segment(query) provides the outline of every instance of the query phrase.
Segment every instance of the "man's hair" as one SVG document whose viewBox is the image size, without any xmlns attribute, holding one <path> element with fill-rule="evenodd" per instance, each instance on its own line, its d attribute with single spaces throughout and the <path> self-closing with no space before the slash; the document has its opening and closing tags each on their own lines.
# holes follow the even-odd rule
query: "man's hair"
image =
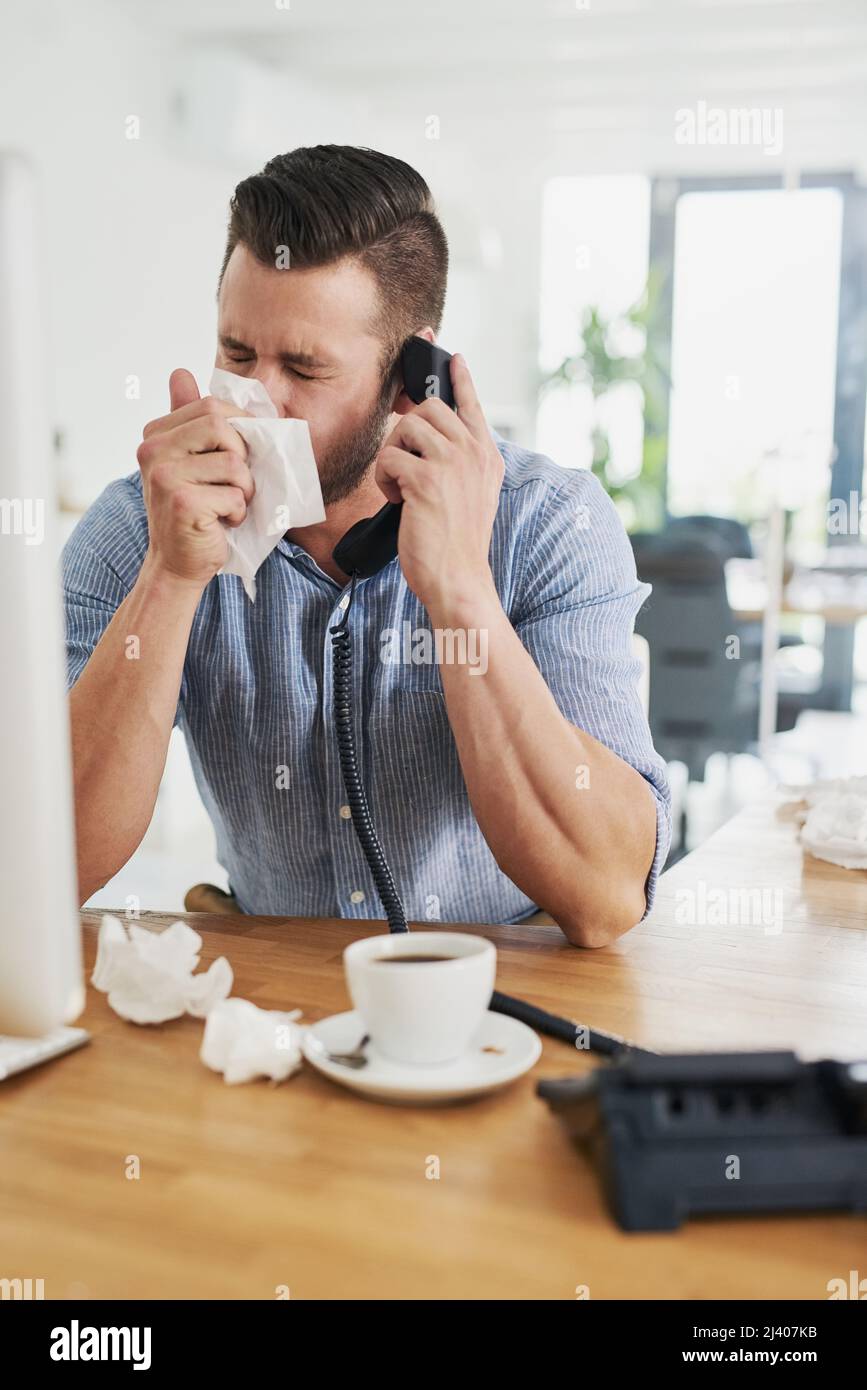
<svg viewBox="0 0 867 1390">
<path fill-rule="evenodd" d="M 382 369 L 388 385 L 403 341 L 427 323 L 438 331 L 442 320 L 448 267 L 448 246 L 428 185 L 417 171 L 400 159 L 365 148 L 339 145 L 305 146 L 271 159 L 261 172 L 240 182 L 231 200 L 226 252 L 220 274 L 220 284 L 233 249 L 241 243 L 264 265 L 278 266 L 282 247 L 287 249 L 290 268 L 319 267 L 351 257 L 371 272 L 379 290 L 379 311 L 371 330 L 383 339 Z"/>
</svg>

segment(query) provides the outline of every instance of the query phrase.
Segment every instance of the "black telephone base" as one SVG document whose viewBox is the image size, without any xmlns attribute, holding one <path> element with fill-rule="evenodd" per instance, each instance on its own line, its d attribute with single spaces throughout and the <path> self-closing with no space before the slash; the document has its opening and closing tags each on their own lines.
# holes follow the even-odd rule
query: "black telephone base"
<svg viewBox="0 0 867 1390">
<path fill-rule="evenodd" d="M 802 1062 L 792 1053 L 679 1055 L 628 1054 L 585 1077 L 540 1082 L 536 1091 L 564 1121 L 575 1145 L 594 1160 L 615 1219 L 627 1231 L 673 1230 L 695 1214 L 836 1209 L 867 1213 L 867 1063 Z"/>
</svg>

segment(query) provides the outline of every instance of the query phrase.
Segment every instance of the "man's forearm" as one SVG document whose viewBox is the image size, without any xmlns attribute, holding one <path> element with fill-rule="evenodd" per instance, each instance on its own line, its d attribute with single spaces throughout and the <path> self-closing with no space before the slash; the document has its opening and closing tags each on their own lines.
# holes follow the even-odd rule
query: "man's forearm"
<svg viewBox="0 0 867 1390">
<path fill-rule="evenodd" d="M 652 794 L 643 777 L 609 749 L 565 720 L 539 671 L 521 643 L 492 590 L 460 601 L 447 600 L 427 610 L 435 629 L 476 629 L 487 633 L 486 673 L 474 673 L 470 664 L 442 664 L 440 668 L 450 721 L 474 813 L 499 866 L 527 896 L 552 915 L 572 943 L 589 946 L 605 944 L 635 924 L 645 911 L 644 887 L 655 849 L 655 810 Z"/>
<path fill-rule="evenodd" d="M 151 819 L 171 733 L 191 626 L 201 591 L 159 571 L 148 555 L 132 591 L 115 614 L 70 694 L 79 897 L 82 903 L 124 865 L 140 843 Z"/>
</svg>

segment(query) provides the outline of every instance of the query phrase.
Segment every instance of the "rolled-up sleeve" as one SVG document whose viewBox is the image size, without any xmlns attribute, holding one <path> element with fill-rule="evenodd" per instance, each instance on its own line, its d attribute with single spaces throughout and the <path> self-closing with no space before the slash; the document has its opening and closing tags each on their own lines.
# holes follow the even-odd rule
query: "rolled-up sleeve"
<svg viewBox="0 0 867 1390">
<path fill-rule="evenodd" d="M 527 545 L 513 621 L 516 631 L 541 673 L 565 718 L 613 751 L 643 776 L 653 793 L 656 807 L 656 849 L 646 884 L 646 914 L 652 904 L 657 882 L 668 855 L 671 835 L 671 795 L 663 761 L 655 751 L 638 687 L 642 666 L 633 649 L 634 618 L 650 592 L 650 586 L 638 581 L 630 543 L 614 505 L 591 472 L 574 470 L 558 489 L 550 489 Z"/>
<path fill-rule="evenodd" d="M 76 543 L 74 534 L 64 551 L 63 572 L 63 592 L 66 628 L 67 687 L 71 689 L 79 678 L 109 623 L 128 592 L 118 577 L 97 554 L 81 543 Z"/>
<path fill-rule="evenodd" d="M 80 677 L 113 616 L 133 588 L 147 549 L 148 539 L 146 511 L 138 478 L 134 475 L 111 483 L 83 516 L 64 547 L 62 558 L 62 585 L 65 619 L 67 688 L 71 689 Z M 175 724 L 179 723 L 184 683 L 175 716 Z"/>
</svg>

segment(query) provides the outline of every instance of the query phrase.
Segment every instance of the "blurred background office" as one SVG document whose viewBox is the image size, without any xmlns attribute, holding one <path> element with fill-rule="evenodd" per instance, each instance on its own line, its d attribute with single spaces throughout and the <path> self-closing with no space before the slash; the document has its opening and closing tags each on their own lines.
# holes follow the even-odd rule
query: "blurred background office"
<svg viewBox="0 0 867 1390">
<path fill-rule="evenodd" d="M 39 174 L 49 355 L 41 382 L 54 437 L 58 499 L 66 531 L 111 478 L 133 471 L 143 423 L 166 410 L 169 371 L 184 364 L 206 385 L 213 361 L 215 290 L 232 187 L 274 154 L 303 143 L 344 142 L 378 147 L 413 163 L 433 187 L 453 256 L 442 343 L 467 355 L 492 426 L 571 468 L 592 468 L 615 500 L 632 538 L 639 572 L 655 589 L 637 624 L 649 647 L 649 712 L 656 744 L 671 765 L 677 808 L 676 857 L 774 781 L 866 770 L 867 556 L 861 534 L 867 368 L 867 9 L 861 0 L 480 0 L 411 7 L 398 0 L 117 0 L 43 4 L 6 9 L 0 72 L 0 144 L 28 155 Z M 196 878 L 224 883 L 177 731 L 153 823 L 139 854 L 94 901 L 174 909 Z"/>
</svg>

